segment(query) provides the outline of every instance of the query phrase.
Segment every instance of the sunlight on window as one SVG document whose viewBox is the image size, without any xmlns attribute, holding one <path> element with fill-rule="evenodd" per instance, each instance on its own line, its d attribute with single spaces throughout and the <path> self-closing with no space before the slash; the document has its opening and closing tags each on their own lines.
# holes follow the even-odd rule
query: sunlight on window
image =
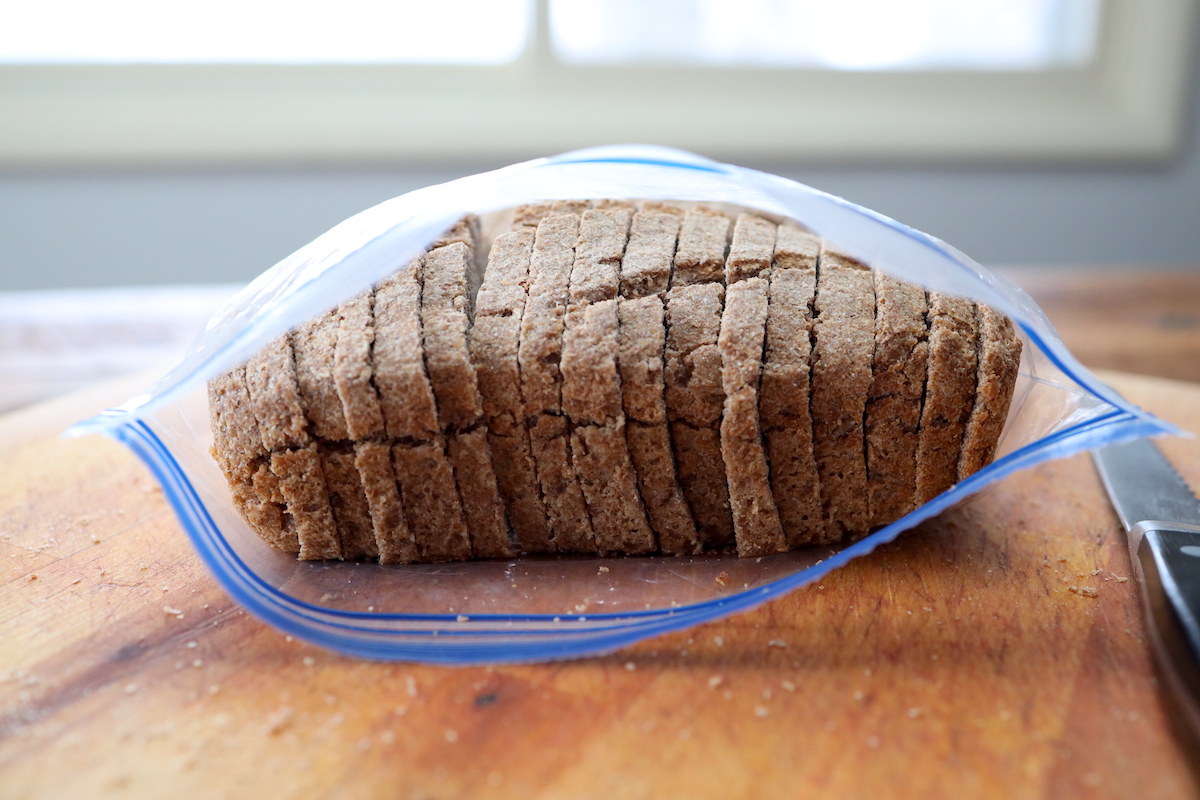
<svg viewBox="0 0 1200 800">
<path fill-rule="evenodd" d="M 514 61 L 524 51 L 530 25 L 530 3 L 525 0 L 456 0 L 451 4 L 419 0 L 191 0 L 34 0 L 4 4 L 0 16 L 0 63 L 242 63 L 265 64 L 342 63 L 502 64 Z"/>
<path fill-rule="evenodd" d="M 551 42 L 556 57 L 564 63 L 582 65 L 647 64 L 705 66 L 805 67 L 862 70 L 967 69 L 988 70 L 1029 70 L 1085 64 L 1094 53 L 1100 0 L 804 0 L 549 0 Z"/>
</svg>

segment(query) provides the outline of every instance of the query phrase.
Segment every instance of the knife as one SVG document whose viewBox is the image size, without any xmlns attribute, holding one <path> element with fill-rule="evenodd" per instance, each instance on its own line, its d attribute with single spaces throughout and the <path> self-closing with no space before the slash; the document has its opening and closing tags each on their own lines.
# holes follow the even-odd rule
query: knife
<svg viewBox="0 0 1200 800">
<path fill-rule="evenodd" d="M 1194 735 L 1200 739 L 1200 502 L 1153 442 L 1146 438 L 1093 451 L 1093 457 L 1109 497 L 1125 528 L 1133 571 L 1139 584 L 1148 628 L 1165 686 L 1176 701 L 1173 710 Z"/>
</svg>

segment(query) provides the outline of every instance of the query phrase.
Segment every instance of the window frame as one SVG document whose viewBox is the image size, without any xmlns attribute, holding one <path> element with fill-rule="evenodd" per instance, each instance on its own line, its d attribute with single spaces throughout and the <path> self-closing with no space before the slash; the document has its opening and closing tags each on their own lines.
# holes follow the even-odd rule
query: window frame
<svg viewBox="0 0 1200 800">
<path fill-rule="evenodd" d="M 1176 153 L 1184 134 L 1195 0 L 1103 0 L 1096 59 L 1086 67 L 1027 72 L 934 71 L 893 73 L 706 67 L 691 68 L 580 66 L 560 64 L 550 56 L 546 4 L 539 1 L 529 47 L 517 62 L 500 66 L 388 65 L 0 65 L 0 166 L 333 164 L 522 159 L 584 146 L 632 141 L 672 145 L 729 160 L 816 163 L 879 161 L 898 162 L 1015 161 L 1098 162 L 1163 161 Z"/>
</svg>

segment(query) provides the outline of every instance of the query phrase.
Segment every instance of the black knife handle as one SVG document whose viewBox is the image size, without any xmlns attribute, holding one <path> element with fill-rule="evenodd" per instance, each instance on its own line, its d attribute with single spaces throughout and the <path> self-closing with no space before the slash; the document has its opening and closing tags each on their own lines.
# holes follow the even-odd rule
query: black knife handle
<svg viewBox="0 0 1200 800">
<path fill-rule="evenodd" d="M 1145 613 L 1166 683 L 1180 705 L 1176 710 L 1184 716 L 1194 731 L 1200 731 L 1200 527 L 1152 521 L 1139 523 L 1129 532 L 1134 565 L 1140 574 Z"/>
</svg>

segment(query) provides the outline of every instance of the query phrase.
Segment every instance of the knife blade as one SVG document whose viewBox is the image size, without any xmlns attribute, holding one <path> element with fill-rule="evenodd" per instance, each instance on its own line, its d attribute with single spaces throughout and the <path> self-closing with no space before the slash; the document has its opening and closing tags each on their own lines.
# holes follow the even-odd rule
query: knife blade
<svg viewBox="0 0 1200 800">
<path fill-rule="evenodd" d="M 1147 438 L 1093 450 L 1093 458 L 1110 499 L 1125 528 L 1133 572 L 1138 582 L 1148 629 L 1164 684 L 1177 703 L 1171 709 L 1200 741 L 1200 502 L 1155 444 Z"/>
</svg>

